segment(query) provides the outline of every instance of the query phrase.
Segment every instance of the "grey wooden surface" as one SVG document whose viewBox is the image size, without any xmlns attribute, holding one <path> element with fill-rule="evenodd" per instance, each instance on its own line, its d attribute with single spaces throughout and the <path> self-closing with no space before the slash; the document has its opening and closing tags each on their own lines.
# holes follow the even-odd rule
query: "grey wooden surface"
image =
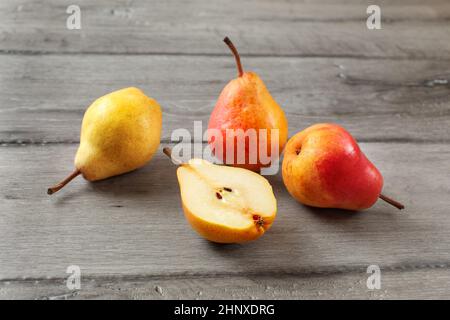
<svg viewBox="0 0 450 320">
<path fill-rule="evenodd" d="M 230 79 L 237 74 L 232 56 L 222 57 L 94 55 L 35 56 L 3 55 L 2 60 L 0 83 L 4 91 L 1 96 L 0 141 L 7 143 L 78 143 L 80 122 L 86 108 L 98 97 L 108 92 L 130 85 L 137 86 L 159 101 L 163 108 L 163 140 L 168 141 L 174 128 L 187 127 L 193 130 L 193 121 L 203 120 L 205 130 L 212 109 L 221 90 Z M 409 61 L 337 58 L 243 57 L 245 68 L 258 72 L 287 114 L 290 136 L 300 129 L 318 122 L 337 122 L 343 125 L 361 141 L 403 141 L 448 142 L 450 138 L 449 95 L 450 61 Z"/>
<path fill-rule="evenodd" d="M 450 3 L 446 1 L 381 1 L 383 30 L 368 31 L 365 26 L 367 1 L 249 1 L 194 1 L 178 4 L 168 1 L 78 1 L 82 11 L 82 31 L 65 30 L 67 1 L 1 1 L 0 7 L 0 298 L 102 298 L 194 298 L 314 298 L 450 298 L 450 144 L 450 28 Z M 187 224 L 181 210 L 174 166 L 159 152 L 143 170 L 92 184 L 79 179 L 51 198 L 44 194 L 47 186 L 70 172 L 79 137 L 79 128 L 85 108 L 98 96 L 125 86 L 136 85 L 161 103 L 163 110 L 163 145 L 169 144 L 172 130 L 181 127 L 192 129 L 194 119 L 205 124 L 221 88 L 235 75 L 234 61 L 220 39 L 229 35 L 243 54 L 244 68 L 258 72 L 289 117 L 290 135 L 315 122 L 338 122 L 350 130 L 385 177 L 385 192 L 403 201 L 408 209 L 401 213 L 381 202 L 363 213 L 308 208 L 297 203 L 287 194 L 279 175 L 269 177 L 278 200 L 279 214 L 273 227 L 261 240 L 243 245 L 214 245 L 198 237 Z M 82 289 L 73 293 L 64 285 L 68 265 L 80 265 L 82 272 Z M 375 263 L 382 269 L 382 289 L 371 291 L 366 288 L 366 268 Z"/>
</svg>

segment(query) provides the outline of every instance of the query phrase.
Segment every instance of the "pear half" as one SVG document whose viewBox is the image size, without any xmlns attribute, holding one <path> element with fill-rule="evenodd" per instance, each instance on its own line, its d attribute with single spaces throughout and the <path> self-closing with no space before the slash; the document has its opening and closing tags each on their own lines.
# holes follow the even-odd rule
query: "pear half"
<svg viewBox="0 0 450 320">
<path fill-rule="evenodd" d="M 277 206 L 275 197 L 270 184 L 265 178 L 258 174 L 246 169 L 216 165 L 201 159 L 192 159 L 187 163 L 182 164 L 177 170 L 177 175 L 180 187 L 182 204 L 186 218 L 195 230 L 202 236 L 211 241 L 219 243 L 239 243 L 254 240 L 263 235 L 271 226 L 276 216 Z"/>
</svg>

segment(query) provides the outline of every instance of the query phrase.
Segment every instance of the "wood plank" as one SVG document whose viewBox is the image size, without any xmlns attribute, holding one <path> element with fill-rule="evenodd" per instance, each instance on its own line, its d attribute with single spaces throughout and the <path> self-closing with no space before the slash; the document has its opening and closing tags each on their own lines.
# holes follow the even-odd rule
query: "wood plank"
<svg viewBox="0 0 450 320">
<path fill-rule="evenodd" d="M 49 299 L 53 300 L 70 299 L 222 299 L 448 299 L 450 291 L 450 269 L 446 268 L 414 270 L 381 271 L 381 288 L 377 290 L 369 290 L 366 285 L 368 275 L 363 267 L 359 272 L 330 274 L 315 274 L 300 276 L 286 276 L 270 277 L 257 275 L 247 276 L 215 277 L 151 278 L 140 277 L 126 278 L 117 277 L 85 279 L 81 276 L 81 289 L 77 291 L 71 291 L 66 288 L 64 279 L 52 280 L 47 279 L 0 282 L 0 299 Z"/>
<path fill-rule="evenodd" d="M 450 168 L 450 144 L 378 143 L 364 143 L 360 146 L 384 174 L 385 182 L 384 192 L 404 202 L 407 210 L 400 212 L 380 201 L 371 209 L 358 214 L 337 210 L 314 209 L 300 205 L 287 194 L 279 175 L 269 177 L 278 201 L 278 216 L 272 229 L 258 241 L 242 245 L 216 245 L 202 239 L 191 230 L 184 218 L 180 205 L 174 167 L 160 151 L 148 166 L 135 172 L 96 183 L 88 183 L 80 178 L 52 198 L 46 195 L 46 187 L 65 176 L 71 169 L 76 145 L 31 145 L 23 147 L 0 147 L 0 235 L 0 280 L 65 278 L 68 265 L 79 265 L 85 277 L 137 275 L 153 277 L 226 276 L 248 276 L 259 274 L 269 276 L 329 272 L 352 272 L 376 263 L 383 269 L 445 268 L 450 262 L 450 221 L 448 217 L 450 185 L 446 174 Z"/>
<path fill-rule="evenodd" d="M 287 1 L 248 1 L 231 0 L 215 1 L 199 0 L 180 3 L 173 1 L 140 1 L 109 0 L 95 1 L 81 0 L 76 3 L 82 8 L 82 30 L 66 30 L 67 4 L 56 0 L 48 1 L 25 1 L 3 0 L 0 6 L 0 52 L 50 52 L 129 53 L 214 54 L 227 55 L 226 50 L 220 40 L 227 34 L 237 43 L 242 54 L 304 56 L 345 56 L 450 59 L 450 33 L 447 27 L 450 14 L 450 5 L 447 1 L 380 2 L 382 10 L 382 30 L 370 30 L 366 29 L 366 8 L 372 1 L 324 1 L 311 3 Z"/>
<path fill-rule="evenodd" d="M 78 142 L 79 130 L 85 108 L 96 98 L 111 91 L 128 86 L 137 86 L 159 101 L 164 111 L 163 140 L 168 141 L 173 130 L 182 127 L 193 131 L 193 122 L 197 120 L 203 121 L 205 130 L 212 109 L 221 90 L 230 79 L 236 76 L 233 57 L 208 57 L 164 56 L 81 55 L 21 56 L 0 55 L 0 142 L 12 144 L 29 143 L 53 143 Z M 249 57 L 242 60 L 246 69 L 258 72 L 275 98 L 285 110 L 289 119 L 291 135 L 311 124 L 319 122 L 335 122 L 344 126 L 361 141 L 393 141 L 448 142 L 450 135 L 450 61 L 421 61 L 373 60 L 326 58 L 289 58 Z"/>
</svg>

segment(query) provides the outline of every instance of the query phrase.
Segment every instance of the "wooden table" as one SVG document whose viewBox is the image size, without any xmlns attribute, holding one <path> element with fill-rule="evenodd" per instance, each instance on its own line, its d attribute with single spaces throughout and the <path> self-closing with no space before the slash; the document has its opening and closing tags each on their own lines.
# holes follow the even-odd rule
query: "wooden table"
<svg viewBox="0 0 450 320">
<path fill-rule="evenodd" d="M 366 29 L 366 8 L 372 1 L 355 0 L 283 1 L 198 0 L 180 3 L 173 1 L 80 0 L 82 30 L 66 30 L 67 8 L 73 1 L 1 0 L 0 11 L 0 298 L 135 298 L 166 299 L 243 298 L 247 299 L 310 298 L 450 298 L 450 2 L 445 0 L 377 1 L 382 10 L 382 30 Z M 352 213 L 336 210 L 321 210 L 302 206 L 288 195 L 279 175 L 269 177 L 278 200 L 279 215 L 272 229 L 258 241 L 242 245 L 218 245 L 207 242 L 192 231 L 183 217 L 174 167 L 160 151 L 144 169 L 94 184 L 79 178 L 55 196 L 46 196 L 46 188 L 71 171 L 83 112 L 95 98 L 122 87 L 137 86 L 162 104 L 164 121 L 161 146 L 170 145 L 172 130 L 182 127 L 192 130 L 194 120 L 202 120 L 205 126 L 220 90 L 236 73 L 234 60 L 221 39 L 227 34 L 240 50 L 245 69 L 257 71 L 288 116 L 290 135 L 316 122 L 336 122 L 346 127 L 358 140 L 363 150 L 385 175 L 385 193 L 404 202 L 407 208 L 402 213 L 380 201 L 366 212 Z M 66 268 L 72 264 L 81 267 L 81 290 L 68 290 Z M 368 265 L 381 266 L 381 290 L 370 290 L 366 287 Z"/>
</svg>

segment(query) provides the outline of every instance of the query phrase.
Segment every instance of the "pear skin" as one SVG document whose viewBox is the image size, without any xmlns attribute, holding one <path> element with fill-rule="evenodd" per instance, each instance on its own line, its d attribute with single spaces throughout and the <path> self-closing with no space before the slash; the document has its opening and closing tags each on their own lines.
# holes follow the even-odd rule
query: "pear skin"
<svg viewBox="0 0 450 320">
<path fill-rule="evenodd" d="M 87 181 L 94 181 L 103 179 L 129 172 L 141 167 L 148 162 L 159 147 L 162 124 L 162 115 L 161 108 L 155 100 L 148 97 L 138 88 L 130 87 L 110 93 L 96 100 L 86 111 L 82 122 L 80 144 L 74 161 L 75 171 L 67 178 L 53 187 L 48 189 L 48 194 L 52 194 L 57 191 L 80 173 Z"/>
<path fill-rule="evenodd" d="M 267 149 L 266 153 L 271 161 L 277 161 L 279 155 L 282 151 L 286 143 L 288 135 L 288 122 L 282 109 L 274 99 L 259 76 L 253 72 L 244 72 L 236 49 L 229 39 L 225 37 L 225 41 L 232 51 L 236 59 L 236 63 L 238 68 L 238 78 L 231 80 L 222 91 L 212 112 L 209 122 L 208 129 L 215 129 L 221 132 L 222 138 L 218 141 L 210 135 L 208 141 L 212 147 L 215 156 L 224 163 L 258 172 L 263 166 L 269 166 L 271 163 L 262 163 L 260 156 L 260 149 L 265 145 Z M 257 148 L 250 148 L 248 140 L 245 143 L 245 163 L 239 163 L 237 156 L 237 150 L 238 146 L 237 137 L 233 137 L 232 133 L 227 133 L 227 129 L 242 130 L 245 132 L 249 129 L 254 129 L 258 131 L 257 140 Z M 271 136 L 271 132 L 275 129 L 279 130 L 278 141 L 272 141 Z M 278 144 L 277 154 L 272 154 L 272 150 L 271 145 L 275 142 Z M 260 129 L 267 129 L 266 135 L 259 135 Z M 234 140 L 234 145 L 226 144 L 227 140 Z M 227 159 L 233 159 L 232 163 L 226 162 Z M 253 162 L 251 159 L 257 159 Z M 220 142 L 223 146 L 219 146 Z"/>
</svg>

